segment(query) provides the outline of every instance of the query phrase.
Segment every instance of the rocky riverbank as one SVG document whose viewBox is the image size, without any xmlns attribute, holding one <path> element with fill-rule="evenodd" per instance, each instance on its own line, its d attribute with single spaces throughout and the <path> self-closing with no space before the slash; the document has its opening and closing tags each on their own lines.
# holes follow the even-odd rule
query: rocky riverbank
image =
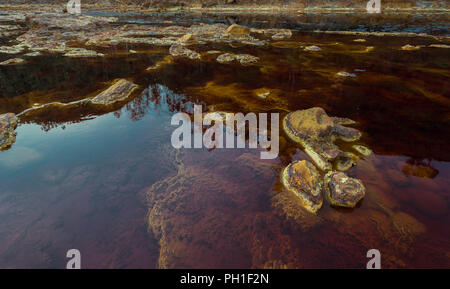
<svg viewBox="0 0 450 289">
<path fill-rule="evenodd" d="M 125 9 L 139 11 L 150 9 L 194 9 L 235 10 L 270 10 L 291 9 L 324 10 L 330 9 L 339 10 L 349 10 L 354 9 L 365 10 L 367 1 L 361 1 L 341 0 L 337 1 L 325 0 L 226 0 L 131 0 L 127 1 L 113 0 L 104 0 L 100 1 L 88 0 L 82 0 L 82 6 L 102 8 L 102 10 L 108 9 Z M 390 0 L 383 2 L 383 9 L 444 9 L 449 7 L 447 1 Z M 67 0 L 41 0 L 39 1 L 32 1 L 34 5 L 52 5 L 59 6 L 66 5 Z M 23 0 L 15 0 L 11 1 L 5 0 L 1 0 L 0 4 L 19 5 L 28 5 L 31 1 Z"/>
</svg>

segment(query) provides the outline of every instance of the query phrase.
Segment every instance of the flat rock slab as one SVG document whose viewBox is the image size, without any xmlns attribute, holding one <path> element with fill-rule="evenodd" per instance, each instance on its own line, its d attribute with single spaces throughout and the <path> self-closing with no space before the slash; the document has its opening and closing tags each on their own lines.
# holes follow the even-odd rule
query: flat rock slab
<svg viewBox="0 0 450 289">
<path fill-rule="evenodd" d="M 323 184 L 319 173 L 312 163 L 305 160 L 300 161 L 295 161 L 286 167 L 283 172 L 282 179 L 284 187 L 298 196 L 305 209 L 312 213 L 316 213 L 321 207 L 323 202 L 322 191 Z"/>
<path fill-rule="evenodd" d="M 111 86 L 107 89 L 96 96 L 91 100 L 91 103 L 101 105 L 111 105 L 118 102 L 123 101 L 129 98 L 132 93 L 139 87 L 138 85 L 125 79 L 118 80 Z"/>
<path fill-rule="evenodd" d="M 239 62 L 243 65 L 251 65 L 256 63 L 260 60 L 259 59 L 258 57 L 247 54 L 237 54 L 237 55 L 229 53 L 224 53 L 226 54 L 219 55 L 216 60 L 220 63 L 225 64 L 231 63 L 235 61 L 235 60 Z"/>
</svg>

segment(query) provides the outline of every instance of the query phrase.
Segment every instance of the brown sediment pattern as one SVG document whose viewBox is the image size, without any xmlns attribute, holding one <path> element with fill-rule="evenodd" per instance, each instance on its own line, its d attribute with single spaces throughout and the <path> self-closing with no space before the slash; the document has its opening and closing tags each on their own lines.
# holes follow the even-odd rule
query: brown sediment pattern
<svg viewBox="0 0 450 289">
<path fill-rule="evenodd" d="M 174 176 L 157 182 L 147 192 L 149 211 L 149 228 L 160 244 L 159 268 L 231 268 L 242 267 L 265 268 L 355 267 L 359 266 L 356 257 L 374 246 L 384 253 L 383 266 L 387 268 L 409 267 L 424 252 L 446 264 L 445 256 L 437 257 L 442 249 L 443 239 L 438 238 L 425 242 L 427 227 L 411 215 L 401 210 L 400 205 L 386 197 L 386 191 L 382 193 L 370 183 L 367 199 L 361 207 L 347 214 L 327 207 L 317 216 L 307 212 L 292 193 L 279 188 L 280 183 L 274 183 L 276 164 L 259 160 L 256 153 L 227 153 L 216 151 L 211 153 L 206 151 L 179 155 L 173 159 L 178 166 L 178 173 Z M 363 167 L 357 174 L 368 174 L 367 170 Z"/>
</svg>

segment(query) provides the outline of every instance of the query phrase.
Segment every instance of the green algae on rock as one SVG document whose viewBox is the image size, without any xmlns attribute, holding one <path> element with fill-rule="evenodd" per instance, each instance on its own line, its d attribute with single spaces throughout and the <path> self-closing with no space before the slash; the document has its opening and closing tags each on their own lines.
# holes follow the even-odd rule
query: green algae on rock
<svg viewBox="0 0 450 289">
<path fill-rule="evenodd" d="M 300 199 L 305 209 L 312 213 L 316 213 L 321 207 L 323 202 L 322 189 L 323 184 L 319 173 L 312 163 L 305 160 L 300 161 L 296 161 L 290 164 L 283 170 L 282 179 L 285 188 L 297 195 Z"/>
<path fill-rule="evenodd" d="M 0 151 L 4 150 L 10 147 L 15 141 L 16 134 L 15 130 L 17 126 L 18 122 L 18 119 L 16 115 L 12 113 L 8 113 L 4 114 L 0 114 Z"/>
<path fill-rule="evenodd" d="M 330 203 L 335 206 L 346 207 L 353 208 L 365 195 L 365 188 L 360 180 L 348 177 L 345 173 L 341 172 L 330 171 L 325 175 L 324 180 L 327 198 Z"/>
<path fill-rule="evenodd" d="M 90 102 L 94 104 L 105 105 L 111 105 L 118 102 L 128 99 L 131 95 L 139 86 L 125 79 L 118 80 L 111 86 L 107 89 L 96 96 Z"/>
</svg>

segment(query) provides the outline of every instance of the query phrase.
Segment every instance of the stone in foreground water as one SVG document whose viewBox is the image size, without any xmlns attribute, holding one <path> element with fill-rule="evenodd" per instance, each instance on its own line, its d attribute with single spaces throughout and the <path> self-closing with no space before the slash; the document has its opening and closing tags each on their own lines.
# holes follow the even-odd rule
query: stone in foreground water
<svg viewBox="0 0 450 289">
<path fill-rule="evenodd" d="M 330 172 L 326 174 L 324 181 L 328 200 L 333 206 L 348 207 L 353 208 L 365 195 L 365 188 L 361 181 L 357 179 L 349 177 L 343 172 Z"/>
<path fill-rule="evenodd" d="M 286 167 L 283 172 L 282 178 L 285 188 L 294 193 L 299 197 L 304 207 L 310 212 L 315 213 L 321 208 L 323 202 L 322 189 L 322 181 L 319 173 L 312 163 L 305 160 L 300 161 L 295 161 Z"/>
</svg>

